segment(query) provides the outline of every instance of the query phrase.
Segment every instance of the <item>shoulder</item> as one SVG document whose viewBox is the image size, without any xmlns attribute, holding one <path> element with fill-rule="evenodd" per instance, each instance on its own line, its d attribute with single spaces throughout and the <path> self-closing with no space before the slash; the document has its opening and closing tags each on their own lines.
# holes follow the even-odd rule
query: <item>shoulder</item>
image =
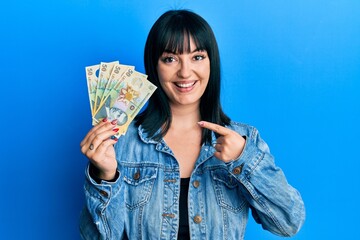
<svg viewBox="0 0 360 240">
<path fill-rule="evenodd" d="M 233 121 L 231 121 L 229 126 L 228 124 L 227 128 L 228 128 L 239 133 L 240 134 L 244 136 L 251 137 L 252 137 L 258 133 L 258 131 L 254 126 L 247 124 L 239 122 Z"/>
<path fill-rule="evenodd" d="M 258 129 L 251 125 L 246 124 L 237 122 L 231 121 L 230 125 L 226 126 L 230 129 L 234 131 L 235 131 L 241 135 L 246 137 L 246 139 L 250 140 L 250 142 L 254 143 L 257 147 L 263 151 L 269 151 L 269 148 L 267 144 L 260 136 Z"/>
</svg>

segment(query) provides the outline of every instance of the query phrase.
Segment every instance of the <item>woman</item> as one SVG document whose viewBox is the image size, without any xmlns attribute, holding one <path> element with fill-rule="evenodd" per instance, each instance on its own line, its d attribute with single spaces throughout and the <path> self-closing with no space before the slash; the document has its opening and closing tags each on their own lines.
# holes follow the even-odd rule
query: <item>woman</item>
<svg viewBox="0 0 360 240">
<path fill-rule="evenodd" d="M 288 184 L 282 171 L 274 165 L 274 161 L 268 147 L 253 127 L 231 121 L 223 112 L 220 103 L 220 62 L 217 44 L 211 28 L 205 20 L 196 14 L 185 10 L 165 12 L 156 22 L 148 35 L 144 56 L 146 72 L 150 79 L 158 88 L 149 101 L 148 107 L 130 126 L 126 134 L 117 141 L 110 137 L 117 131 L 115 122 L 104 121 L 92 128 L 81 143 L 81 150 L 90 160 L 85 183 L 86 206 L 82 212 L 80 225 L 81 235 L 85 239 L 243 239 L 249 211 L 263 228 L 280 236 L 291 236 L 298 232 L 303 223 L 305 215 L 304 205 L 299 193 Z"/>
</svg>

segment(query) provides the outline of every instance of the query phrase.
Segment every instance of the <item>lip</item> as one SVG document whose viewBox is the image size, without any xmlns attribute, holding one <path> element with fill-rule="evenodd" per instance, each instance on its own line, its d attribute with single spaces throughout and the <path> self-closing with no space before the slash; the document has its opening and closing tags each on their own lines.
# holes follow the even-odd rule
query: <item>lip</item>
<svg viewBox="0 0 360 240">
<path fill-rule="evenodd" d="M 196 80 L 194 81 L 188 81 L 174 82 L 174 84 L 176 88 L 179 92 L 188 92 L 192 90 L 197 82 Z"/>
</svg>

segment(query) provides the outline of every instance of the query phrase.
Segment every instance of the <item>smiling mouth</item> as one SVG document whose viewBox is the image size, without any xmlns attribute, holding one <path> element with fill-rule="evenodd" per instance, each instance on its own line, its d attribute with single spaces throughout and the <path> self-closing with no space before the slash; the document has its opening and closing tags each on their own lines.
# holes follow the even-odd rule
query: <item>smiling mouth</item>
<svg viewBox="0 0 360 240">
<path fill-rule="evenodd" d="M 192 82 L 184 83 L 179 82 L 175 82 L 175 85 L 180 88 L 189 88 L 195 85 L 196 81 Z"/>
</svg>

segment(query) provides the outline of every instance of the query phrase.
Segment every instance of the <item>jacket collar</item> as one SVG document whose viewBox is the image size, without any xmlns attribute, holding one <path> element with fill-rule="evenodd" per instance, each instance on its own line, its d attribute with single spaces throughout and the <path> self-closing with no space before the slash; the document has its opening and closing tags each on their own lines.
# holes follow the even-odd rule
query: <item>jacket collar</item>
<svg viewBox="0 0 360 240">
<path fill-rule="evenodd" d="M 150 136 L 149 136 L 148 132 L 146 132 L 144 128 L 143 128 L 141 124 L 138 128 L 138 134 L 141 140 L 145 143 L 156 144 L 160 142 L 155 140 Z M 160 129 L 155 133 L 159 133 L 161 129 Z"/>
<path fill-rule="evenodd" d="M 156 144 L 160 142 L 155 140 L 150 136 L 149 135 L 142 126 L 141 124 L 138 128 L 138 134 L 142 141 L 146 143 Z M 215 134 L 212 130 L 211 135 L 211 146 L 214 146 L 216 143 L 217 139 Z M 158 129 L 155 135 L 160 132 L 161 129 Z"/>
</svg>

